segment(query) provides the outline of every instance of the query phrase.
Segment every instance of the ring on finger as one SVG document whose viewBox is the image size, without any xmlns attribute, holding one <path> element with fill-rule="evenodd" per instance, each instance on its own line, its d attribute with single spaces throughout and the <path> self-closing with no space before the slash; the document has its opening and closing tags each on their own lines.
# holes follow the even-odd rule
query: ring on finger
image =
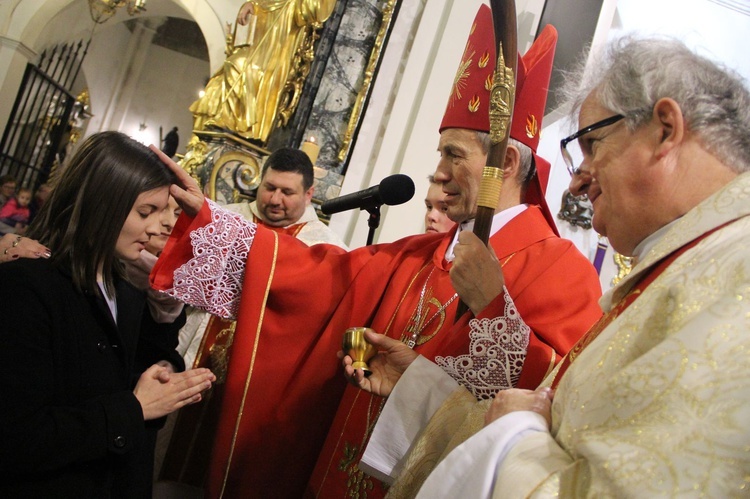
<svg viewBox="0 0 750 499">
<path fill-rule="evenodd" d="M 14 241 L 13 242 L 11 247 L 17 247 L 21 239 L 21 236 L 20 236 Z"/>
</svg>

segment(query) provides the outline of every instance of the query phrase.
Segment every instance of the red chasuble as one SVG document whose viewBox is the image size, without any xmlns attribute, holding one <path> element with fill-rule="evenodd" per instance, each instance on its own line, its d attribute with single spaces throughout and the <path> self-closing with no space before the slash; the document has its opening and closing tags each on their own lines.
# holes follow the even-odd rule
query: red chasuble
<svg viewBox="0 0 750 499">
<path fill-rule="evenodd" d="M 535 389 L 580 337 L 602 314 L 597 302 L 600 292 L 599 284 L 594 282 L 595 272 L 590 264 L 569 241 L 555 237 L 538 208 L 532 207 L 517 216 L 491 238 L 490 242 L 502 266 L 507 289 L 520 315 L 531 330 L 528 351 L 517 387 Z M 357 467 L 384 402 L 381 398 L 348 385 L 305 493 L 305 497 L 382 497 L 387 492 L 379 481 L 359 471 Z M 469 352 L 468 321 L 474 317 L 469 311 L 455 326 L 450 322 L 451 312 L 440 330 L 427 326 L 414 350 L 432 361 L 436 356 L 459 355 Z M 444 239 L 432 256 L 435 273 L 440 279 L 432 289 L 442 303 L 453 290 L 448 274 L 449 267 L 442 258 L 453 235 Z M 397 311 L 389 329 L 374 329 L 394 337 L 404 337 L 403 327 L 410 319 Z M 506 303 L 501 295 L 480 314 L 478 319 L 502 316 Z M 405 300 L 410 302 L 409 312 L 416 310 L 421 283 L 405 292 Z M 435 310 L 433 305 L 427 317 Z M 449 308 L 454 311 L 455 301 Z"/>
<path fill-rule="evenodd" d="M 327 245 L 306 246 L 292 238 L 258 227 L 246 264 L 242 295 L 222 397 L 220 403 L 208 478 L 208 497 L 301 497 L 303 493 L 328 497 L 339 497 L 365 490 L 370 498 L 380 486 L 355 468 L 380 408 L 380 401 L 354 389 L 344 391 L 345 385 L 336 356 L 344 330 L 353 326 L 367 326 L 396 338 L 416 338 L 416 350 L 429 358 L 468 353 L 468 316 L 453 325 L 456 302 L 443 256 L 454 233 L 412 236 L 393 243 L 365 247 L 349 252 Z M 596 302 L 600 293 L 597 275 L 589 263 L 569 241 L 556 238 L 536 206 L 514 218 L 490 240 L 503 266 L 507 287 L 521 316 L 532 331 L 519 386 L 533 388 L 601 314 Z M 211 213 L 206 205 L 195 219 L 182 218 L 151 277 L 156 289 L 172 289 L 174 270 L 193 257 L 189 232 L 211 222 Z M 482 318 L 503 315 L 505 303 L 501 295 L 482 314 Z"/>
</svg>

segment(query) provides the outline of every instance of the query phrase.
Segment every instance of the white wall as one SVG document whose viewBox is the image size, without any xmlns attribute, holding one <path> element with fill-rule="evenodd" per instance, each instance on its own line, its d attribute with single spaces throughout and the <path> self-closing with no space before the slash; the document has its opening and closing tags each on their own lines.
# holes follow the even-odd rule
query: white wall
<svg viewBox="0 0 750 499">
<path fill-rule="evenodd" d="M 187 108 L 197 97 L 197 90 L 204 86 L 203 80 L 209 69 L 208 62 L 151 44 L 147 33 L 140 44 L 122 22 L 109 26 L 95 37 L 84 65 L 84 75 L 90 88 L 92 117 L 86 130 L 86 135 L 109 129 L 119 130 L 145 143 L 159 144 L 159 126 L 165 135 L 174 125 L 180 129 L 180 142 L 177 153 L 183 153 L 192 129 L 192 116 Z M 146 130 L 139 130 L 142 123 L 146 125 Z M 120 55 L 116 58 L 111 57 L 113 52 Z"/>
<path fill-rule="evenodd" d="M 722 62 L 742 74 L 746 80 L 750 80 L 750 59 L 747 55 L 747 38 L 750 31 L 750 1 L 745 0 L 720 2 L 708 0 L 661 0 L 657 2 L 646 0 L 618 0 L 617 5 L 617 16 L 611 35 L 616 36 L 626 32 L 635 32 L 645 34 L 657 33 L 676 37 L 701 54 Z"/>
</svg>

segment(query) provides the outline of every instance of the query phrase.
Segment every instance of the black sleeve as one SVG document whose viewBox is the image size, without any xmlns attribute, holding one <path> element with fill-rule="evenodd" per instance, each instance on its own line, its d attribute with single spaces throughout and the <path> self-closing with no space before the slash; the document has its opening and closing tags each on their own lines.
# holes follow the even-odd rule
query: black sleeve
<svg viewBox="0 0 750 499">
<path fill-rule="evenodd" d="M 141 331 L 139 337 L 135 363 L 136 381 L 138 376 L 152 365 L 162 360 L 167 360 L 174 366 L 176 371 L 180 372 L 185 370 L 184 360 L 177 350 L 179 331 L 186 322 L 186 314 L 184 309 L 173 323 L 156 323 L 146 307 L 143 314 L 141 324 Z"/>
<path fill-rule="evenodd" d="M 51 280 L 48 273 L 13 262 L 0 265 L 0 377 L 3 381 L 3 402 L 0 411 L 0 474 L 33 473 L 59 469 L 77 463 L 104 458 L 108 453 L 123 454 L 141 446 L 145 436 L 143 414 L 139 403 L 127 385 L 126 371 L 107 356 L 105 365 L 113 369 L 98 370 L 99 357 L 87 356 L 92 321 L 84 301 L 77 301 L 71 284 L 63 279 Z M 90 350 L 97 354 L 95 341 Z"/>
</svg>

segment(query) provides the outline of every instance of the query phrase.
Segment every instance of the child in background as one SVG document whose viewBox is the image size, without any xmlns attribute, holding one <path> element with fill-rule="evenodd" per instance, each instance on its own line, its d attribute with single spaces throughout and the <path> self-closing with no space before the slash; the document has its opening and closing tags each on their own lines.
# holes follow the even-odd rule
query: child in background
<svg viewBox="0 0 750 499">
<path fill-rule="evenodd" d="M 0 210 L 0 222 L 15 228 L 15 233 L 20 235 L 24 234 L 30 218 L 30 210 L 29 206 L 32 196 L 31 190 L 27 188 L 20 188 L 13 198 L 10 198 Z"/>
<path fill-rule="evenodd" d="M 429 175 L 428 179 L 430 183 L 425 201 L 426 212 L 425 217 L 425 233 L 442 233 L 450 231 L 455 224 L 447 215 L 447 205 L 445 201 L 446 195 L 442 190 L 442 185 L 436 182 L 433 175 Z"/>
</svg>

